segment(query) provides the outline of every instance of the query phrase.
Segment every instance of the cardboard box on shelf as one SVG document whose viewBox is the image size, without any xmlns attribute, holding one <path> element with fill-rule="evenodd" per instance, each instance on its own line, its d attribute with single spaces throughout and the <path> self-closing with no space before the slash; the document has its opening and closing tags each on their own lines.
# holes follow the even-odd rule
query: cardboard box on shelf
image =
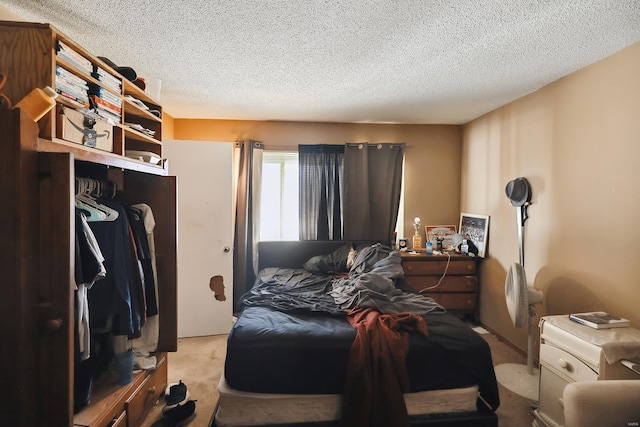
<svg viewBox="0 0 640 427">
<path fill-rule="evenodd" d="M 100 120 L 86 115 L 80 111 L 65 106 L 59 105 L 57 109 L 57 137 L 71 142 L 98 149 L 111 152 L 113 151 L 113 126 L 105 121 Z"/>
</svg>

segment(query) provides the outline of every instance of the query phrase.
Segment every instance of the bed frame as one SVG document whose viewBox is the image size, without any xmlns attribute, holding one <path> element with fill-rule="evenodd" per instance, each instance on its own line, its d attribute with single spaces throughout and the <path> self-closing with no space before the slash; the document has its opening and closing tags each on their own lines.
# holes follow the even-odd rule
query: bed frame
<svg viewBox="0 0 640 427">
<path fill-rule="evenodd" d="M 269 267 L 300 268 L 311 257 L 317 255 L 326 255 L 347 243 L 351 243 L 357 248 L 383 242 L 367 240 L 365 241 L 266 241 L 258 242 L 258 264 L 259 270 Z M 416 426 L 433 427 L 437 426 L 450 427 L 466 427 L 470 426 L 485 427 L 498 427 L 498 418 L 496 414 L 487 408 L 478 411 L 452 414 L 433 414 L 414 416 L 410 416 L 410 426 Z M 330 422 L 317 422 L 286 424 L 265 424 L 261 427 L 340 427 L 340 421 L 332 421 Z M 215 418 L 218 407 L 217 405 L 211 418 L 210 427 L 216 427 Z"/>
<path fill-rule="evenodd" d="M 268 267 L 299 268 L 310 258 L 316 255 L 326 255 L 348 243 L 352 243 L 355 248 L 367 246 L 382 242 L 371 240 L 347 241 L 340 241 L 332 240 L 330 241 L 264 241 L 258 242 L 258 270 Z"/>
</svg>

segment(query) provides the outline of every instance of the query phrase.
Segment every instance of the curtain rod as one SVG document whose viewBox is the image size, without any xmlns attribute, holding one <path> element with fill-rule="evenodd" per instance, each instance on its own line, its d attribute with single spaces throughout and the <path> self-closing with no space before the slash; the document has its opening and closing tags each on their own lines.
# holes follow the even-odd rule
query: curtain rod
<svg viewBox="0 0 640 427">
<path fill-rule="evenodd" d="M 379 149 L 383 149 L 383 145 L 387 145 L 391 147 L 405 147 L 405 143 L 349 143 L 344 144 L 348 147 L 356 147 L 362 149 L 364 146 L 364 144 L 367 144 L 371 146 L 375 146 Z"/>
</svg>

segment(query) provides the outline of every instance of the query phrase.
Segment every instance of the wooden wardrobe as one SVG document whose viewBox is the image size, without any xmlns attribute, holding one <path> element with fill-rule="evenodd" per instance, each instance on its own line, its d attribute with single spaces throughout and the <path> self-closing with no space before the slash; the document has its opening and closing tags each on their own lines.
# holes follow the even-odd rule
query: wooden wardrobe
<svg viewBox="0 0 640 427">
<path fill-rule="evenodd" d="M 119 417 L 126 417 L 128 426 L 134 426 L 165 389 L 167 381 L 166 351 L 177 351 L 176 293 L 177 288 L 176 249 L 176 178 L 137 170 L 137 164 L 128 165 L 126 160 L 113 158 L 38 138 L 38 125 L 19 110 L 0 110 L 0 193 L 3 197 L 0 212 L 0 250 L 2 335 L 4 348 L 0 353 L 0 366 L 2 370 L 0 424 L 16 426 L 58 426 L 77 425 L 106 426 Z M 95 386 L 91 405 L 73 416 L 73 359 L 74 211 L 74 178 L 77 167 L 97 178 L 108 178 L 116 182 L 127 199 L 150 205 L 156 219 L 155 236 L 160 320 L 159 362 L 156 371 L 136 373 L 133 383 L 119 387 L 114 377 Z"/>
<path fill-rule="evenodd" d="M 166 167 L 124 157 L 124 146 L 148 149 L 161 155 L 161 142 L 139 135 L 124 126 L 124 120 L 115 126 L 117 142 L 112 153 L 56 138 L 55 107 L 38 125 L 21 109 L 0 109 L 0 301 L 2 349 L 0 353 L 0 426 L 138 426 L 167 386 L 167 352 L 177 351 L 177 220 L 177 178 L 169 175 Z M 135 373 L 131 384 L 119 386 L 115 374 L 104 374 L 95 382 L 90 404 L 74 415 L 74 311 L 75 177 L 78 172 L 83 176 L 114 182 L 120 195 L 133 203 L 145 203 L 152 208 L 156 223 L 154 231 L 156 255 L 160 330 L 156 369 Z M 44 59 L 32 58 L 19 41 L 12 23 L 10 30 L 0 33 L 0 56 L 3 68 L 15 71 L 10 76 L 13 85 L 3 90 L 19 100 L 29 89 L 50 84 L 57 60 L 52 47 L 51 35 L 64 40 L 91 61 L 105 65 L 46 24 L 22 24 L 34 34 L 48 34 L 33 50 L 48 52 Z M 145 94 L 123 81 L 122 99 L 129 90 L 144 99 Z M 162 120 L 141 117 L 160 130 Z M 130 106 L 131 115 L 149 115 Z"/>
</svg>

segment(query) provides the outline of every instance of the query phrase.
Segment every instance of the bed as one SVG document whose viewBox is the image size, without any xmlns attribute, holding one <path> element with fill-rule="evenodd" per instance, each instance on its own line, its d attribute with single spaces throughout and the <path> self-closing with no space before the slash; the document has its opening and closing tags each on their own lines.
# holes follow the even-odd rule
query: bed
<svg viewBox="0 0 640 427">
<path fill-rule="evenodd" d="M 412 425 L 421 426 L 497 426 L 498 389 L 488 343 L 458 317 L 446 311 L 432 300 L 415 292 L 404 282 L 398 254 L 378 242 L 310 241 L 260 242 L 258 246 L 259 273 L 253 288 L 241 299 L 241 310 L 229 334 L 224 372 L 218 385 L 220 397 L 211 422 L 211 427 L 266 426 Z M 386 350 L 395 353 L 398 347 L 407 346 L 404 353 L 399 352 L 392 368 L 384 367 L 386 353 L 380 360 L 368 353 L 381 336 L 400 337 Z M 401 334 L 362 330 L 363 325 L 402 323 L 405 332 Z M 402 412 L 399 424 L 392 418 L 397 407 Z M 389 376 L 390 371 L 397 372 L 399 387 Z M 362 421 L 361 413 L 372 414 L 370 420 Z M 399 359 L 403 367 L 397 369 Z"/>
</svg>

